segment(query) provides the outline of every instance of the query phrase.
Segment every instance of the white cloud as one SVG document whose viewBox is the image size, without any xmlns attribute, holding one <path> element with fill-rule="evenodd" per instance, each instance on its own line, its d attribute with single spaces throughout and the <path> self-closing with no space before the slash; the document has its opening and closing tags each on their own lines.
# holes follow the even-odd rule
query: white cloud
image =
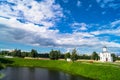
<svg viewBox="0 0 120 80">
<path fill-rule="evenodd" d="M 91 32 L 81 32 L 88 30 L 88 24 L 84 23 L 78 23 L 76 22 L 71 25 L 76 31 L 72 33 L 68 33 L 60 34 L 58 29 L 54 30 L 48 29 L 51 27 L 55 25 L 55 23 L 61 19 L 61 17 L 64 17 L 61 6 L 57 4 L 56 5 L 54 0 L 45 0 L 41 2 L 38 2 L 34 0 L 29 0 L 31 1 L 26 0 L 20 1 L 22 0 L 9 0 L 9 2 L 16 4 L 15 6 L 13 5 L 4 4 L 0 5 L 0 31 L 1 29 L 0 34 L 0 40 L 3 41 L 12 41 L 18 43 L 29 44 L 35 46 L 46 46 L 46 47 L 50 46 L 61 47 L 59 46 L 66 47 L 79 47 L 83 46 L 96 47 L 103 45 L 102 41 L 97 38 L 96 35 L 107 33 L 116 34 L 114 35 L 119 35 L 120 31 L 120 29 L 112 30 L 106 30 Z M 105 43 L 110 46 L 112 45 L 113 46 L 119 47 L 120 45 L 120 44 L 114 42 L 110 42 L 106 41 Z M 115 25 L 119 24 L 119 21 L 114 21 L 116 22 L 112 22 L 111 25 Z M 25 22 L 23 23 L 18 20 L 18 19 L 23 20 L 25 20 Z M 38 24 L 40 25 L 35 25 Z"/>
<path fill-rule="evenodd" d="M 120 36 L 120 29 L 115 29 L 113 30 L 104 30 L 98 31 L 100 30 L 92 32 L 90 33 L 96 35 L 105 34 L 111 34 L 115 35 Z"/>
<path fill-rule="evenodd" d="M 117 4 L 116 0 L 96 0 L 96 1 L 100 6 L 102 8 L 111 8 L 116 9 L 120 8 L 120 6 L 119 1 Z"/>
<path fill-rule="evenodd" d="M 120 47 L 120 44 L 118 43 L 112 42 L 102 41 L 101 43 L 104 45 L 111 47 Z"/>
<path fill-rule="evenodd" d="M 53 0 L 44 0 L 40 2 L 34 1 L 36 0 L 21 0 L 23 1 L 19 0 L 9 0 L 7 1 L 16 5 L 12 5 L 4 3 L 1 5 L 0 6 L 0 15 L 4 17 L 14 18 L 18 19 L 23 20 L 26 22 L 31 22 L 35 24 L 39 24 L 47 27 L 51 27 L 56 23 L 54 22 L 59 21 L 60 18 L 65 16 L 63 15 L 62 11 L 62 7 L 61 9 L 60 5 L 54 3 L 56 2 Z"/>
<path fill-rule="evenodd" d="M 81 2 L 78 0 L 77 2 L 77 6 L 80 7 L 81 6 Z"/>
<path fill-rule="evenodd" d="M 93 48 L 94 46 L 94 48 L 103 46 L 105 44 L 109 47 L 120 47 L 120 44 L 118 43 L 105 41 L 103 40 L 99 40 L 99 38 L 95 37 L 96 36 L 92 33 L 84 32 L 75 32 L 70 34 L 70 33 L 61 34 L 60 35 L 59 30 L 51 30 L 45 27 L 40 27 L 37 25 L 32 24 L 34 23 L 22 23 L 18 21 L 15 19 L 10 19 L 0 18 L 0 27 L 1 25 L 0 30 L 1 28 L 0 37 L 1 35 L 0 40 L 3 41 L 11 41 L 19 43 L 27 44 L 35 46 L 42 46 L 49 47 L 47 46 L 60 47 L 65 47 L 70 48 L 79 47 L 83 48 L 81 47 L 89 47 Z M 100 33 L 103 33 L 99 31 L 98 33 L 102 34 Z"/>
<path fill-rule="evenodd" d="M 113 27 L 117 25 L 119 25 L 120 27 L 120 20 L 117 20 L 111 23 L 112 28 Z"/>
<path fill-rule="evenodd" d="M 70 1 L 68 0 L 63 0 L 64 3 L 68 3 Z"/>
<path fill-rule="evenodd" d="M 117 21 L 114 21 L 109 24 L 101 26 L 101 28 L 104 28 L 101 30 L 99 30 L 91 32 L 91 33 L 95 35 L 106 34 L 112 34 L 118 36 L 120 36 L 120 20 L 115 20 Z M 109 28 L 108 29 L 108 27 L 109 27 Z M 106 28 L 106 29 L 105 30 L 105 28 Z"/>
<path fill-rule="evenodd" d="M 2 37 L 3 35 L 4 37 L 5 38 L 1 37 L 0 40 L 8 40 L 8 36 L 9 38 L 10 36 L 9 41 L 13 41 L 22 43 L 34 45 L 45 46 L 68 46 L 66 47 L 72 46 L 89 45 L 93 45 L 98 44 L 95 42 L 97 42 L 93 35 L 89 34 L 90 33 L 75 32 L 71 34 L 59 34 L 59 31 L 57 30 L 49 30 L 48 28 L 44 27 L 40 27 L 36 25 L 35 25 L 32 23 L 21 23 L 15 19 L 8 19 L 0 18 L 1 29 L 4 32 L 0 32 Z M 93 44 L 92 42 L 91 44 L 92 40 L 94 40 Z M 89 38 L 90 40 L 86 39 Z M 6 26 L 3 26 L 4 25 Z"/>
<path fill-rule="evenodd" d="M 79 23 L 75 22 L 72 24 L 71 25 L 75 30 L 76 31 L 83 30 L 87 30 L 87 24 L 83 23 Z"/>
</svg>

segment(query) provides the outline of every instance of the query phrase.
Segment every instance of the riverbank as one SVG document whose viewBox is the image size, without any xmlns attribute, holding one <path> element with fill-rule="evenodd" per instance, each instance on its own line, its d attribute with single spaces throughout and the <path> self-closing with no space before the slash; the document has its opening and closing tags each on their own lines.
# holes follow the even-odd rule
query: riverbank
<svg viewBox="0 0 120 80">
<path fill-rule="evenodd" d="M 0 70 L 6 67 L 0 62 Z M 0 73 L 0 78 L 1 80 L 4 76 L 4 74 Z"/>
<path fill-rule="evenodd" d="M 120 80 L 120 75 L 119 77 L 120 73 L 119 74 L 120 70 L 120 66 L 118 62 L 118 64 L 104 63 L 100 63 L 82 62 L 84 61 L 80 62 L 82 61 L 78 62 L 70 62 L 55 60 L 36 60 L 28 59 L 14 58 L 10 58 L 8 59 L 4 59 L 6 60 L 5 63 L 6 61 L 5 65 L 8 66 L 15 66 L 16 68 L 16 66 L 20 67 L 18 66 L 25 67 L 40 67 L 53 69 L 60 70 L 76 75 L 80 75 L 86 77 L 99 80 Z M 7 61 L 10 62 L 12 63 L 7 63 Z"/>
<path fill-rule="evenodd" d="M 0 79 L 2 79 L 5 75 L 5 74 L 0 73 Z"/>
</svg>

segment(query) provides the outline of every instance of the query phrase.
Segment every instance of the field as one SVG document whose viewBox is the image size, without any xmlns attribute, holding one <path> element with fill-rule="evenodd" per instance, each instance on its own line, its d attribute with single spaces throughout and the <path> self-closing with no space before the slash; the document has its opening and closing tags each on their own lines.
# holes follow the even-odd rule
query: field
<svg viewBox="0 0 120 80">
<path fill-rule="evenodd" d="M 23 67 L 39 67 L 48 68 L 52 69 L 61 70 L 68 73 L 75 75 L 78 75 L 94 79 L 99 80 L 120 80 L 120 64 L 119 62 L 115 63 L 103 63 L 97 62 L 83 61 L 73 62 L 75 63 L 71 62 L 67 62 L 63 60 L 44 60 L 30 59 L 14 58 L 0 58 L 0 61 L 6 65 L 7 66 Z"/>
</svg>

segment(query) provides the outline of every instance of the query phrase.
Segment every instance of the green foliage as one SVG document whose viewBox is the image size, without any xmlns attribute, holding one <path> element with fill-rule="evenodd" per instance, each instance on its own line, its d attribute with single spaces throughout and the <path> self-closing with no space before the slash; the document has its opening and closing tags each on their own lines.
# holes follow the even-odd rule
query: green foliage
<svg viewBox="0 0 120 80">
<path fill-rule="evenodd" d="M 22 58 L 27 57 L 29 56 L 30 52 L 21 52 L 21 56 Z"/>
<path fill-rule="evenodd" d="M 75 50 L 74 48 L 71 55 L 71 59 L 73 62 L 78 59 L 77 52 L 76 48 Z"/>
<path fill-rule="evenodd" d="M 71 54 L 70 56 L 70 52 L 69 52 L 65 54 L 65 59 L 70 58 Z"/>
<path fill-rule="evenodd" d="M 9 59 L 11 58 L 7 59 L 14 62 L 13 63 L 8 65 L 13 66 L 18 66 L 33 67 L 41 67 L 60 70 L 67 72 L 68 72 L 75 75 L 79 75 L 90 78 L 97 80 L 120 80 L 120 68 L 119 64 L 120 64 L 119 62 L 117 66 L 117 62 L 116 64 L 108 63 L 91 63 L 85 62 L 87 63 L 83 62 L 73 62 L 75 63 L 63 61 L 57 60 L 38 60 L 32 59 L 34 60 L 30 59 L 17 58 L 13 58 Z"/>
<path fill-rule="evenodd" d="M 49 54 L 47 53 L 40 53 L 39 55 L 38 53 L 38 57 L 45 58 L 49 58 Z"/>
<path fill-rule="evenodd" d="M 8 55 L 9 52 L 7 51 L 1 51 L 0 54 L 3 55 Z"/>
<path fill-rule="evenodd" d="M 78 59 L 85 59 L 90 60 L 91 58 L 91 56 L 89 55 L 82 54 L 84 55 L 78 55 Z"/>
<path fill-rule="evenodd" d="M 32 49 L 29 55 L 29 57 L 35 57 L 33 58 L 37 57 L 37 53 L 38 54 L 36 50 Z"/>
<path fill-rule="evenodd" d="M 12 56 L 17 57 L 21 57 L 21 50 L 20 49 L 15 49 L 13 52 L 9 52 L 9 55 Z"/>
<path fill-rule="evenodd" d="M 113 61 L 114 63 L 117 59 L 116 55 L 113 53 L 111 55 L 113 59 Z"/>
<path fill-rule="evenodd" d="M 0 80 L 5 77 L 5 74 L 1 73 L 0 74 Z"/>
<path fill-rule="evenodd" d="M 51 50 L 49 54 L 49 58 L 53 60 L 58 60 L 60 58 L 61 52 L 56 50 Z"/>
<path fill-rule="evenodd" d="M 91 58 L 94 60 L 98 60 L 99 58 L 98 54 L 94 51 L 92 54 Z"/>
<path fill-rule="evenodd" d="M 0 70 L 4 68 L 5 67 L 4 64 L 3 65 L 0 61 Z"/>
</svg>

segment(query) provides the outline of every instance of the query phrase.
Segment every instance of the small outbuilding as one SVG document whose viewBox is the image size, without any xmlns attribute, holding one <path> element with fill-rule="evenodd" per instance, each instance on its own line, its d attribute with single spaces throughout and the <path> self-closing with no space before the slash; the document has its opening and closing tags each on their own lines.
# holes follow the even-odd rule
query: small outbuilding
<svg viewBox="0 0 120 80">
<path fill-rule="evenodd" d="M 69 62 L 72 60 L 69 58 L 65 59 Z"/>
</svg>

